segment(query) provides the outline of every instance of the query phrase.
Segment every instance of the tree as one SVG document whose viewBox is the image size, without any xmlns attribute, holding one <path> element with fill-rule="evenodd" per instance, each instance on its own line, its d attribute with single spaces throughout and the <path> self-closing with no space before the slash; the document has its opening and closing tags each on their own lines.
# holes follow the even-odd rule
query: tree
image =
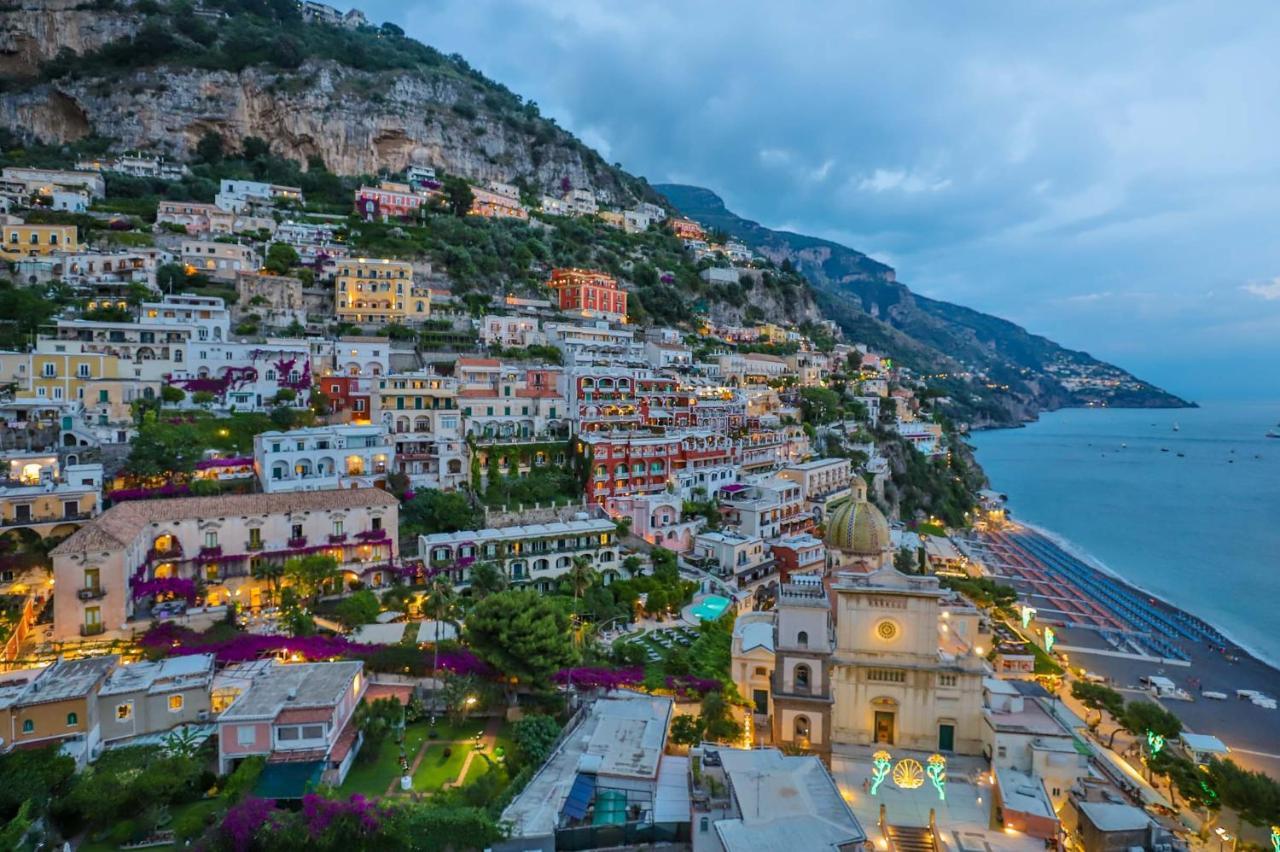
<svg viewBox="0 0 1280 852">
<path fill-rule="evenodd" d="M 597 578 L 597 573 L 591 561 L 588 557 L 580 555 L 573 557 L 568 576 L 568 580 L 574 591 L 575 600 L 580 599 L 583 593 L 594 584 Z"/>
<path fill-rule="evenodd" d="M 268 584 L 270 600 L 275 601 L 279 600 L 280 583 L 285 573 L 284 563 L 277 561 L 260 558 L 252 560 L 250 568 L 251 576 L 255 579 Z"/>
<path fill-rule="evenodd" d="M 470 589 L 474 600 L 480 600 L 487 596 L 504 590 L 507 586 L 507 577 L 495 563 L 486 561 L 474 564 L 470 570 Z"/>
<path fill-rule="evenodd" d="M 211 391 L 202 390 L 192 393 L 192 401 L 202 407 L 207 407 L 213 403 L 216 399 L 215 395 Z"/>
<path fill-rule="evenodd" d="M 479 681 L 473 674 L 463 674 L 449 673 L 443 678 L 443 686 L 440 693 L 446 711 L 454 725 L 460 725 L 466 721 L 469 713 L 479 701 Z"/>
<path fill-rule="evenodd" d="M 0 820 L 12 820 L 17 816 L 25 802 L 31 802 L 38 813 L 50 802 L 65 793 L 75 774 L 76 766 L 74 758 L 61 753 L 58 744 L 44 748 L 28 750 L 16 749 L 0 756 Z"/>
<path fill-rule="evenodd" d="M 187 279 L 185 268 L 180 263 L 168 263 L 157 266 L 156 277 L 157 286 L 164 292 L 172 293 L 175 289 L 185 286 Z"/>
<path fill-rule="evenodd" d="M 251 161 L 262 160 L 269 156 L 270 152 L 269 142 L 257 136 L 246 136 L 242 141 L 242 155 L 245 160 Z"/>
<path fill-rule="evenodd" d="M 511 731 L 519 763 L 523 766 L 540 766 L 550 755 L 551 749 L 560 733 L 560 725 L 550 716 L 534 714 L 524 717 L 513 724 Z"/>
<path fill-rule="evenodd" d="M 174 404 L 181 403 L 186 397 L 186 393 L 182 389 L 167 384 L 161 387 L 161 401 L 165 403 Z"/>
<path fill-rule="evenodd" d="M 316 602 L 325 586 L 337 580 L 340 575 L 337 560 L 330 556 L 318 554 L 289 558 L 284 565 L 284 576 L 297 588 L 300 595 L 305 599 Z"/>
<path fill-rule="evenodd" d="M 438 679 L 439 664 L 438 664 L 441 624 L 449 619 L 457 604 L 456 592 L 446 576 L 440 575 L 432 579 L 424 598 L 423 611 L 436 622 L 436 640 L 433 646 L 433 661 L 432 674 Z"/>
<path fill-rule="evenodd" d="M 337 619 L 346 629 L 351 630 L 361 625 L 373 623 L 381 610 L 381 606 L 377 597 L 372 591 L 366 589 L 358 591 L 341 600 L 336 607 L 334 614 Z"/>
<path fill-rule="evenodd" d="M 1159 705 L 1144 699 L 1127 703 L 1117 720 L 1119 728 L 1111 734 L 1107 748 L 1112 748 L 1117 731 L 1122 729 L 1138 738 L 1145 738 L 1148 733 L 1153 733 L 1171 741 L 1181 733 L 1182 728 L 1181 721 L 1173 714 Z"/>
<path fill-rule="evenodd" d="M 371 759 L 376 757 L 381 742 L 393 731 L 399 727 L 404 717 L 404 709 L 399 699 L 390 696 L 376 700 L 363 702 L 356 708 L 355 721 L 357 728 L 363 733 L 365 741 L 359 756 Z"/>
<path fill-rule="evenodd" d="M 425 803 L 413 801 L 393 803 L 383 819 L 383 839 L 380 848 L 405 850 L 409 852 L 450 852 L 463 849 L 483 849 L 506 837 L 506 831 L 498 825 L 485 809 L 437 803 L 433 800 Z"/>
<path fill-rule="evenodd" d="M 721 693 L 714 691 L 706 693 L 703 697 L 701 705 L 701 718 L 705 728 L 705 734 L 708 739 L 719 742 L 727 742 L 735 740 L 740 732 L 739 726 L 733 721 L 728 704 Z"/>
<path fill-rule="evenodd" d="M 633 554 L 626 557 L 622 562 L 622 567 L 627 572 L 629 577 L 634 577 L 638 575 L 642 568 L 642 560 L 637 556 Z"/>
<path fill-rule="evenodd" d="M 432 489 L 427 489 L 416 492 L 413 498 L 403 504 L 400 515 L 402 532 L 413 535 L 452 532 L 464 529 L 476 529 L 481 522 L 480 515 L 472 506 L 466 495 L 460 492 L 444 492 Z"/>
<path fill-rule="evenodd" d="M 893 564 L 895 569 L 904 574 L 912 574 L 917 573 L 916 568 L 916 560 L 915 556 L 909 548 L 904 547 L 898 549 L 894 556 Z"/>
<path fill-rule="evenodd" d="M 272 272 L 281 275 L 287 274 L 290 270 L 299 264 L 300 260 L 298 252 L 290 245 L 283 243 L 275 242 L 268 247 L 264 264 L 265 268 Z"/>
<path fill-rule="evenodd" d="M 562 608 L 551 599 L 527 589 L 505 591 L 485 598 L 475 606 L 466 621 L 466 638 L 476 653 L 504 674 L 537 689 L 549 689 L 551 675 L 572 662 L 574 657 L 569 618 Z"/>
<path fill-rule="evenodd" d="M 670 740 L 677 745 L 693 746 L 702 741 L 704 732 L 704 724 L 702 718 L 689 713 L 676 716 L 671 722 Z"/>
<path fill-rule="evenodd" d="M 212 165 L 219 163 L 224 155 L 224 142 L 221 136 L 213 131 L 206 131 L 197 143 L 195 151 L 197 157 L 201 162 Z"/>
<path fill-rule="evenodd" d="M 1091 730 L 1096 730 L 1102 719 L 1102 712 L 1105 711 L 1117 720 L 1124 711 L 1124 699 L 1119 693 L 1105 685 L 1076 680 L 1071 683 L 1071 694 L 1087 708 L 1098 713 L 1098 718 L 1088 724 Z"/>
<path fill-rule="evenodd" d="M 449 210 L 457 217 L 464 217 L 468 215 L 474 202 L 474 194 L 469 184 L 462 178 L 455 176 L 446 176 L 443 182 L 443 190 Z"/>
</svg>

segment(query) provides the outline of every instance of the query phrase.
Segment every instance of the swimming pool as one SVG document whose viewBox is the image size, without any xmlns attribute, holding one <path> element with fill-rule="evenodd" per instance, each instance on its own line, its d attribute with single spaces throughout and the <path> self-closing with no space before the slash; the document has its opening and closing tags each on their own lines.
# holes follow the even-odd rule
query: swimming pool
<svg viewBox="0 0 1280 852">
<path fill-rule="evenodd" d="M 708 595 L 697 602 L 691 607 L 690 614 L 700 621 L 713 621 L 719 618 L 729 608 L 731 601 L 727 598 L 715 595 Z"/>
</svg>

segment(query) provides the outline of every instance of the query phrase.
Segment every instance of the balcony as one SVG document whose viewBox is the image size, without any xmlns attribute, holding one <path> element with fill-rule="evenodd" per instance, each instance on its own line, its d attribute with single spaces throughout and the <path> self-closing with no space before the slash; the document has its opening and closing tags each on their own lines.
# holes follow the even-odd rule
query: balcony
<svg viewBox="0 0 1280 852">
<path fill-rule="evenodd" d="M 78 590 L 77 595 L 79 600 L 84 601 L 94 600 L 103 598 L 106 594 L 106 589 L 100 587 L 89 587 Z"/>
<path fill-rule="evenodd" d="M 100 635 L 105 632 L 105 625 L 102 623 L 94 623 L 92 624 L 82 624 L 79 630 L 80 636 L 87 637 Z"/>
<path fill-rule="evenodd" d="M 290 548 L 303 548 L 307 546 L 307 539 L 305 536 L 289 538 L 286 545 Z"/>
<path fill-rule="evenodd" d="M 245 547 L 246 550 L 251 552 L 260 551 L 264 548 L 264 543 L 260 540 L 255 541 L 251 540 L 246 542 Z"/>
<path fill-rule="evenodd" d="M 347 534 L 343 533 L 339 533 L 335 534 L 329 534 L 328 541 L 331 544 L 340 544 L 347 541 Z"/>
<path fill-rule="evenodd" d="M 3 519 L 0 523 L 6 527 L 17 527 L 31 525 L 86 521 L 93 516 L 89 513 L 80 512 L 71 513 L 40 515 L 29 515 Z"/>
<path fill-rule="evenodd" d="M 387 538 L 387 530 L 379 528 L 356 533 L 355 537 L 359 540 L 367 542 L 383 540 Z"/>
<path fill-rule="evenodd" d="M 194 560 L 197 563 L 203 563 L 215 561 L 222 558 L 223 554 L 221 546 L 206 546 L 201 548 Z"/>
</svg>

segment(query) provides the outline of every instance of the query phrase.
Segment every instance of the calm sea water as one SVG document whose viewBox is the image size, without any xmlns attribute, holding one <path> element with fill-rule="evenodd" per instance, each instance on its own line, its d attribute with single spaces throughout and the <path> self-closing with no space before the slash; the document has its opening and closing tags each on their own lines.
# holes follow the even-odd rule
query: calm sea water
<svg viewBox="0 0 1280 852">
<path fill-rule="evenodd" d="M 1280 403 L 1207 403 L 1201 409 L 1169 411 L 1089 409 L 1054 412 L 1025 428 L 974 433 L 971 440 L 995 490 L 1008 495 L 1013 516 L 1055 533 L 1120 577 L 1204 619 L 1265 660 L 1280 664 L 1280 439 L 1264 437 L 1269 428 L 1280 431 Z"/>
</svg>

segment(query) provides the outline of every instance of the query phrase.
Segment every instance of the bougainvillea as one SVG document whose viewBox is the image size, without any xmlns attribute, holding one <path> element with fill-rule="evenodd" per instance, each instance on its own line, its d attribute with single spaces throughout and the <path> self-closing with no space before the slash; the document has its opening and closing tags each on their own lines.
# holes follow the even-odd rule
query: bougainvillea
<svg viewBox="0 0 1280 852">
<path fill-rule="evenodd" d="M 254 464 L 254 459 L 251 455 L 247 457 L 214 458 L 197 461 L 194 466 L 196 470 L 203 470 L 222 467 L 239 467 Z"/>
<path fill-rule="evenodd" d="M 209 392 L 219 399 L 223 399 L 228 391 L 238 389 L 257 380 L 259 375 L 255 367 L 227 367 L 221 375 L 216 377 L 202 377 L 179 379 L 166 376 L 167 383 L 190 393 Z"/>
<path fill-rule="evenodd" d="M 194 600 L 196 593 L 196 582 L 191 579 L 176 577 L 169 577 L 150 580 L 135 581 L 132 585 L 132 596 L 135 600 L 144 597 L 161 595 L 170 593 L 177 597 L 185 598 L 189 603 Z"/>
<path fill-rule="evenodd" d="M 644 667 L 634 666 L 620 669 L 612 669 L 600 667 L 578 667 L 562 669 L 553 676 L 553 681 L 559 684 L 571 684 L 580 688 L 600 688 L 609 689 L 632 688 L 643 685 L 645 678 Z"/>
<path fill-rule="evenodd" d="M 228 639 L 208 640 L 201 634 L 171 622 L 164 622 L 149 629 L 139 640 L 140 645 L 154 656 L 182 656 L 195 654 L 212 653 L 219 663 L 245 662 L 274 656 L 297 657 L 310 661 L 339 658 L 367 660 L 393 645 L 355 643 L 341 636 L 319 636 L 295 637 L 279 635 L 239 634 Z M 467 649 L 455 648 L 441 651 L 439 655 L 440 668 L 457 674 L 492 675 L 494 670 Z M 424 650 L 421 654 L 425 670 L 429 670 L 434 655 Z"/>
<path fill-rule="evenodd" d="M 250 796 L 245 798 L 228 809 L 219 828 L 220 832 L 235 852 L 248 852 L 254 845 L 254 841 L 274 814 L 276 806 L 274 801 Z"/>
<path fill-rule="evenodd" d="M 182 484 L 168 483 L 162 486 L 154 488 L 141 488 L 119 489 L 108 492 L 107 496 L 110 501 L 115 502 L 189 496 L 191 492 L 189 486 Z"/>
</svg>

